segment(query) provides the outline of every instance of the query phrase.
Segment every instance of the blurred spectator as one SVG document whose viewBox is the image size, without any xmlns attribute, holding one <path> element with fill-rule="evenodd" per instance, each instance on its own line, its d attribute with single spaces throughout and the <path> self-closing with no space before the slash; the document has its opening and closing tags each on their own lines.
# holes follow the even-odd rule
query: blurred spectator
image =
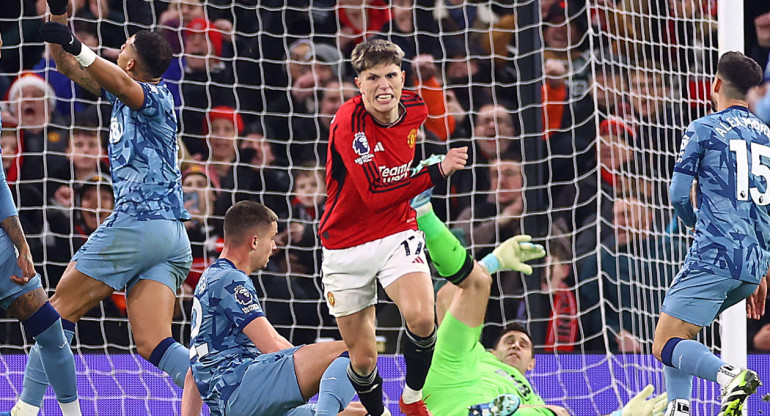
<svg viewBox="0 0 770 416">
<path fill-rule="evenodd" d="M 763 0 L 744 0 L 743 6 L 745 27 L 744 28 L 745 50 L 746 54 L 754 59 L 767 71 L 768 67 L 768 54 L 770 51 L 770 2 Z"/>
<path fill-rule="evenodd" d="M 211 180 L 212 172 L 199 165 L 195 165 L 183 171 L 182 180 L 184 205 L 192 217 L 190 221 L 184 223 L 192 250 L 193 262 L 183 289 L 184 293 L 191 294 L 204 270 L 217 258 L 223 243 L 222 236 L 216 233 L 213 216 L 217 197 L 218 190 Z"/>
<path fill-rule="evenodd" d="M 287 218 L 289 211 L 287 196 L 290 190 L 290 178 L 285 168 L 278 167 L 275 163 L 276 159 L 272 141 L 265 137 L 258 126 L 252 124 L 245 131 L 245 136 L 240 142 L 238 155 L 229 175 L 221 182 L 222 192 L 217 201 L 215 213 L 218 218 L 222 218 L 229 207 L 236 202 L 246 199 L 259 202 L 271 208 L 281 218 Z"/>
<path fill-rule="evenodd" d="M 638 165 L 640 174 L 654 180 L 655 195 L 653 201 L 657 206 L 668 206 L 668 186 L 680 147 L 682 132 L 682 126 L 688 122 L 670 103 L 674 102 L 672 94 L 671 78 L 667 76 L 653 63 L 648 63 L 642 66 L 632 68 L 630 76 L 630 106 L 638 122 L 636 147 L 645 154 L 647 160 L 640 160 Z"/>
<path fill-rule="evenodd" d="M 610 118 L 600 123 L 599 134 L 595 142 L 595 150 L 591 152 L 593 156 L 579 172 L 580 181 L 554 186 L 554 216 L 563 218 L 567 224 L 571 224 L 577 233 L 574 256 L 579 257 L 595 248 L 597 239 L 604 240 L 613 232 L 609 225 L 613 217 L 612 198 L 622 195 L 629 189 L 623 189 L 622 176 L 630 174 L 630 165 L 636 156 L 631 145 L 636 138 L 636 133 L 628 123 L 618 118 Z M 599 222 L 597 218 L 597 200 L 601 200 Z M 596 179 L 595 169 L 599 169 L 600 181 Z M 602 236 L 597 237 L 597 228 Z M 608 196 L 599 198 L 598 194 Z"/>
<path fill-rule="evenodd" d="M 126 19 L 122 12 L 124 7 L 116 8 L 112 8 L 107 0 L 73 0 L 74 9 L 75 9 L 73 22 L 85 22 L 96 24 L 96 31 L 98 40 L 105 46 L 116 48 L 120 48 L 126 40 L 127 36 L 124 29 Z"/>
<path fill-rule="evenodd" d="M 656 233 L 654 227 L 654 210 L 648 202 L 634 197 L 626 196 L 615 201 L 612 222 L 615 235 L 603 241 L 599 254 L 588 256 L 579 269 L 578 280 L 582 326 L 587 350 L 599 351 L 604 349 L 604 338 L 600 335 L 608 333 L 610 351 L 625 353 L 650 353 L 656 320 L 665 290 L 673 280 L 677 272 L 676 266 L 686 251 L 686 245 L 679 235 Z M 599 302 L 606 303 L 601 309 Z M 601 274 L 598 268 L 601 264 Z"/>
<path fill-rule="evenodd" d="M 552 229 L 552 234 L 547 241 L 547 255 L 545 261 L 545 268 L 541 278 L 541 292 L 549 295 L 548 304 L 551 310 L 545 342 L 545 351 L 551 352 L 555 351 L 566 352 L 575 351 L 579 330 L 578 315 L 578 306 L 576 298 L 574 279 L 571 262 L 573 257 L 569 241 L 565 236 L 566 227 L 554 225 Z"/>
<path fill-rule="evenodd" d="M 415 7 L 414 0 L 395 0 L 390 3 L 392 19 L 385 23 L 376 37 L 389 40 L 399 46 L 404 52 L 405 62 L 411 62 L 414 57 L 423 54 L 429 54 L 439 61 L 444 55 L 442 45 L 438 36 L 438 27 L 430 11 L 424 7 Z M 414 83 L 414 75 L 413 68 L 408 66 L 404 68 L 407 75 L 406 81 L 409 86 Z"/>
<path fill-rule="evenodd" d="M 0 31 L 2 35 L 3 47 L 2 58 L 0 62 L 0 74 L 17 74 L 34 66 L 39 60 L 45 48 L 39 33 L 39 28 L 43 22 L 41 14 L 37 13 L 35 5 L 36 0 L 22 0 L 18 1 L 3 1 L 0 10 Z M 0 77 L 0 92 L 4 92 L 7 85 L 3 85 L 3 77 Z"/>
<path fill-rule="evenodd" d="M 482 54 L 472 46 L 468 49 L 461 47 L 447 48 L 447 61 L 445 65 L 445 81 L 448 96 L 451 94 L 465 112 L 475 113 L 484 105 L 492 102 L 492 90 L 489 86 L 492 82 L 490 63 L 480 58 Z M 472 131 L 469 117 L 466 122 L 458 125 L 455 137 L 463 137 Z M 503 95 L 498 97 L 498 102 L 511 103 L 515 102 L 515 98 Z"/>
<path fill-rule="evenodd" d="M 673 66 L 677 71 L 689 74 L 711 74 L 715 72 L 718 58 L 717 43 L 718 36 L 717 31 L 717 23 L 714 17 L 716 10 L 716 3 L 711 0 L 677 0 L 668 2 L 669 13 L 672 23 L 668 25 L 667 42 L 671 46 Z"/>
<path fill-rule="evenodd" d="M 222 183 L 225 178 L 230 175 L 234 162 L 236 161 L 239 137 L 243 133 L 244 125 L 242 118 L 232 107 L 222 106 L 218 106 L 213 108 L 209 111 L 203 124 L 203 134 L 205 135 L 208 148 L 208 157 L 204 164 L 215 173 L 217 177 L 214 182 Z"/>
<path fill-rule="evenodd" d="M 178 53 L 183 52 L 181 47 L 183 38 L 183 34 L 181 29 L 186 28 L 194 19 L 206 19 L 207 17 L 203 6 L 200 0 L 172 0 L 167 9 L 160 14 L 158 21 L 158 25 L 163 27 L 162 32 L 171 46 L 174 53 Z M 228 34 L 233 32 L 233 24 L 228 20 L 223 18 L 213 19 L 213 24 L 221 33 Z"/>
<path fill-rule="evenodd" d="M 295 160 L 294 145 L 303 147 L 310 141 L 316 140 L 291 127 L 297 124 L 305 124 L 313 121 L 316 117 L 321 95 L 326 84 L 334 79 L 338 81 L 345 75 L 340 53 L 333 46 L 302 39 L 291 44 L 286 68 L 288 79 L 287 91 L 267 104 L 267 116 L 265 120 L 266 135 L 279 141 L 276 151 L 277 163 L 284 165 L 301 163 L 308 160 L 306 154 L 304 159 L 302 152 L 298 155 L 300 160 Z"/>
<path fill-rule="evenodd" d="M 481 258 L 494 248 L 495 243 L 522 233 L 521 221 L 524 204 L 522 194 L 524 186 L 521 160 L 517 157 L 502 156 L 491 160 L 488 170 L 491 184 L 484 200 L 478 201 L 464 210 L 454 223 L 454 227 L 461 229 L 466 243 L 472 246 L 473 258 Z M 516 317 L 524 290 L 523 281 L 520 273 L 513 271 L 502 271 L 497 277 L 498 283 L 493 285 L 485 322 L 503 323 Z M 494 337 L 493 330 L 484 331 L 482 338 L 486 341 L 492 342 Z"/>
<path fill-rule="evenodd" d="M 329 130 L 331 122 L 337 111 L 344 102 L 358 95 L 358 89 L 352 82 L 346 81 L 341 84 L 335 80 L 331 80 L 321 89 L 320 101 L 318 105 L 318 116 L 313 118 L 299 117 L 292 118 L 292 127 L 295 137 L 290 147 L 290 153 L 294 164 L 300 164 L 310 163 L 316 165 L 325 165 L 327 157 Z"/>
<path fill-rule="evenodd" d="M 99 122 L 95 107 L 91 107 L 83 112 L 77 114 L 73 128 L 68 141 L 66 156 L 69 163 L 59 167 L 60 171 L 53 172 L 52 176 L 62 179 L 66 182 L 59 186 L 52 197 L 58 204 L 64 207 L 72 207 L 73 187 L 90 178 L 95 174 L 104 174 L 109 175 L 109 168 L 103 159 L 105 156 L 102 145 L 102 133 L 99 128 Z"/>
<path fill-rule="evenodd" d="M 502 158 L 520 158 L 520 144 L 516 138 L 517 134 L 511 111 L 499 104 L 485 104 L 480 108 L 473 127 L 473 134 L 468 142 L 463 141 L 462 145 L 469 145 L 469 155 L 468 164 L 466 168 L 454 174 L 450 183 L 450 219 L 455 218 L 456 214 L 472 204 L 472 199 L 477 203 L 484 203 L 484 198 L 478 191 L 490 189 L 489 166 L 491 160 Z"/>
<path fill-rule="evenodd" d="M 44 207 L 54 194 L 55 189 L 62 183 L 63 178 L 55 176 L 54 172 L 61 172 L 68 162 L 63 153 L 66 148 L 66 134 L 61 130 L 51 127 L 54 107 L 56 98 L 50 86 L 38 76 L 33 74 L 22 74 L 12 85 L 8 94 L 8 102 L 4 103 L 2 121 L 8 125 L 17 124 L 16 135 L 17 151 L 15 159 L 10 165 L 7 178 L 19 210 L 19 218 L 27 236 L 33 258 L 43 259 L 43 232 L 45 225 Z"/>
<path fill-rule="evenodd" d="M 277 245 L 286 247 L 288 261 L 284 260 L 285 271 L 294 276 L 313 277 L 320 275 L 321 253 L 320 242 L 317 236 L 318 232 L 318 223 L 323 213 L 324 203 L 326 199 L 326 192 L 324 170 L 309 164 L 293 169 L 293 187 L 291 205 L 291 213 L 287 229 L 276 236 Z"/>
<path fill-rule="evenodd" d="M 337 16 L 340 28 L 337 34 L 337 41 L 339 50 L 346 56 L 349 56 L 353 48 L 359 43 L 371 37 L 385 25 L 391 18 L 390 10 L 386 2 L 382 0 L 337 0 Z"/>
<path fill-rule="evenodd" d="M 665 41 L 666 31 L 666 24 L 670 22 L 668 10 L 668 0 L 616 0 L 614 6 L 608 8 L 609 12 L 607 18 L 612 36 L 612 51 L 626 56 L 632 59 L 631 65 L 641 65 L 647 60 L 655 61 L 665 65 L 672 64 L 669 53 L 670 45 Z"/>
<path fill-rule="evenodd" d="M 442 84 L 441 75 L 432 55 L 428 54 L 421 54 L 414 57 L 412 64 L 412 71 L 414 74 L 414 86 L 418 93 L 425 102 L 428 110 L 428 117 L 424 124 L 426 129 L 442 140 L 447 140 L 451 137 L 455 130 L 456 124 L 454 115 L 448 112 L 448 99 L 445 95 Z"/>
<path fill-rule="evenodd" d="M 180 127 L 185 143 L 192 154 L 201 154 L 204 159 L 208 154 L 197 138 L 201 135 L 206 112 L 215 106 L 226 106 L 233 107 L 235 103 L 235 94 L 232 86 L 235 82 L 232 67 L 232 59 L 222 59 L 223 34 L 206 19 L 199 18 L 191 21 L 184 29 L 184 53 L 178 58 L 174 58 L 163 77 L 168 83 L 169 89 L 175 97 L 175 105 L 183 105 L 180 117 Z"/>
</svg>

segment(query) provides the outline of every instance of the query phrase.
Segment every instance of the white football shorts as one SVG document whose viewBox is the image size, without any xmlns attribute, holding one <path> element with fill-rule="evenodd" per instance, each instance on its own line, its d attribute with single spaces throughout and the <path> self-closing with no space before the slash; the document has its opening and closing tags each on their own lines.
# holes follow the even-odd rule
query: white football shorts
<svg viewBox="0 0 770 416">
<path fill-rule="evenodd" d="M 351 315 L 377 303 L 377 294 L 376 279 L 385 288 L 402 276 L 410 273 L 419 272 L 431 274 L 425 253 L 425 246 L 423 232 L 416 230 L 407 230 L 383 238 L 345 249 L 329 249 L 323 248 L 322 279 L 326 301 L 331 314 L 336 317 Z"/>
</svg>

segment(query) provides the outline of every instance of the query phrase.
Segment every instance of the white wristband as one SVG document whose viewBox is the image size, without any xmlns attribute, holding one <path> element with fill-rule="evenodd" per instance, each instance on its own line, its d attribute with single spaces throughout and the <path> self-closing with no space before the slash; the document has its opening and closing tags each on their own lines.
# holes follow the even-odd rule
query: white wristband
<svg viewBox="0 0 770 416">
<path fill-rule="evenodd" d="M 83 67 L 87 67 L 91 65 L 95 60 L 97 56 L 90 48 L 83 44 L 81 50 L 81 51 L 78 55 L 74 56 Z"/>
</svg>

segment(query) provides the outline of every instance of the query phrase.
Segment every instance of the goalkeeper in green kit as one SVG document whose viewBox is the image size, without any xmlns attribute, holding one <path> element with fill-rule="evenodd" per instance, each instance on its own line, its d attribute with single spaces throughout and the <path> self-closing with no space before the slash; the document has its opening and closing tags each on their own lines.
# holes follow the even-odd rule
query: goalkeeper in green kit
<svg viewBox="0 0 770 416">
<path fill-rule="evenodd" d="M 568 411 L 562 407 L 545 404 L 541 397 L 535 393 L 524 373 L 534 367 L 533 345 L 525 328 L 520 323 L 507 326 L 492 352 L 487 352 L 479 341 L 492 282 L 491 274 L 507 268 L 531 275 L 533 269 L 524 262 L 546 256 L 542 245 L 529 243 L 531 236 L 521 235 L 508 239 L 479 262 L 473 260 L 457 239 L 434 213 L 430 203 L 431 189 L 412 199 L 412 206 L 417 212 L 418 227 L 425 235 L 425 241 L 432 261 L 438 272 L 453 284 L 444 286 L 439 292 L 436 303 L 439 325 L 433 358 L 423 391 L 425 404 L 434 416 L 449 416 L 570 415 Z M 661 412 L 666 404 L 665 394 L 651 400 L 645 400 L 653 391 L 653 386 L 647 386 L 622 409 L 615 412 L 611 416 L 649 416 Z M 415 169 L 419 169 L 430 162 L 426 161 Z"/>
</svg>

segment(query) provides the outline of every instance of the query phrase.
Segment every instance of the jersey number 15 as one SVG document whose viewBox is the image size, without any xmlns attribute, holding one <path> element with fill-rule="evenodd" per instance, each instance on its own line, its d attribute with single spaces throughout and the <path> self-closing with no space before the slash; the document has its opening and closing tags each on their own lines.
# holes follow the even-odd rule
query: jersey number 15
<svg viewBox="0 0 770 416">
<path fill-rule="evenodd" d="M 765 189 L 763 193 L 758 187 L 749 187 L 748 145 L 744 140 L 735 139 L 729 141 L 730 151 L 735 153 L 736 157 L 736 178 L 737 182 L 736 191 L 736 198 L 740 201 L 749 201 L 749 195 L 755 204 L 762 206 L 770 205 L 770 171 L 770 167 L 766 164 L 762 163 L 762 158 L 770 159 L 770 147 L 756 143 L 750 143 L 752 160 L 751 167 L 751 175 L 763 178 L 765 185 Z"/>
</svg>

